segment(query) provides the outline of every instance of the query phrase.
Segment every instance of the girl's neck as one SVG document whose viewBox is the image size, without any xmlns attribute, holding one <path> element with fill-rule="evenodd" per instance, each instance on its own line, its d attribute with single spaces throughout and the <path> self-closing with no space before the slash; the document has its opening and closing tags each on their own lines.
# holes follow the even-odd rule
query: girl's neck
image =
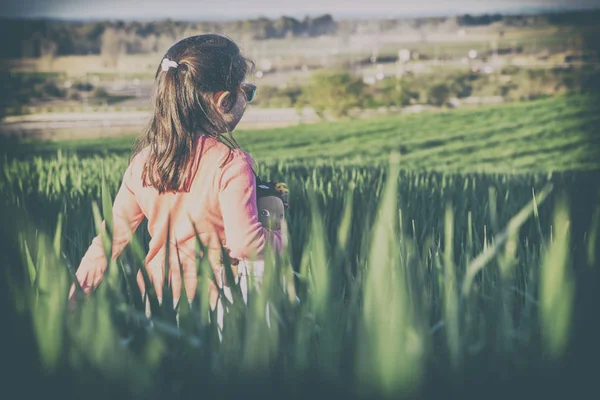
<svg viewBox="0 0 600 400">
<path fill-rule="evenodd" d="M 237 149 L 242 150 L 241 147 L 237 141 L 236 141 L 231 132 L 221 134 L 215 139 L 226 145 L 231 149 Z M 257 174 L 255 169 L 251 166 L 250 166 L 255 176 L 258 178 L 258 174 Z"/>
<path fill-rule="evenodd" d="M 237 141 L 236 141 L 231 132 L 229 132 L 227 133 L 221 134 L 220 137 L 227 141 L 226 145 L 227 144 L 232 148 L 240 149 L 241 151 L 241 147 Z"/>
</svg>

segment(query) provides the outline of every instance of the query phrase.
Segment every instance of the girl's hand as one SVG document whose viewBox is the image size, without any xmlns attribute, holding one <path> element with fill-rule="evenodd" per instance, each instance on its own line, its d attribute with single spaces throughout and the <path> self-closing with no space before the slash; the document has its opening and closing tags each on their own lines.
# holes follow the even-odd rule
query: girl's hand
<svg viewBox="0 0 600 400">
<path fill-rule="evenodd" d="M 237 277 L 240 260 L 235 258 L 232 258 L 230 254 L 231 250 L 225 245 L 223 247 L 226 251 L 227 254 L 224 256 L 228 259 L 226 261 L 221 258 L 222 252 L 219 256 L 219 273 L 223 275 L 219 281 L 220 285 L 230 286 L 230 284 L 227 280 L 224 272 L 224 268 L 225 262 L 228 262 L 231 268 L 234 277 Z M 216 271 L 215 274 L 216 276 Z"/>
<path fill-rule="evenodd" d="M 77 280 L 85 293 L 88 294 L 97 287 L 103 278 L 105 269 L 100 267 L 95 267 L 87 268 L 79 268 L 75 273 Z M 74 282 L 71 287 L 69 294 L 69 300 L 71 300 L 75 292 L 76 287 Z"/>
</svg>

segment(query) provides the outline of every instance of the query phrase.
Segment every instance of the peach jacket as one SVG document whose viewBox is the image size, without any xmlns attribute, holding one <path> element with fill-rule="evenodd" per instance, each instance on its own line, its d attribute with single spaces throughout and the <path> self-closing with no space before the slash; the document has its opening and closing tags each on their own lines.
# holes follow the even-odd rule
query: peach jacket
<svg viewBox="0 0 600 400">
<path fill-rule="evenodd" d="M 232 149 L 215 139 L 207 136 L 199 136 L 190 176 L 187 182 L 186 191 L 159 194 L 155 188 L 142 185 L 142 170 L 148 154 L 147 148 L 134 157 L 124 174 L 122 183 L 115 198 L 113 206 L 113 231 L 112 256 L 115 260 L 131 239 L 132 234 L 145 216 L 148 220 L 148 229 L 151 239 L 145 260 L 146 268 L 160 297 L 164 271 L 164 264 L 168 223 L 170 217 L 170 280 L 174 299 L 179 299 L 182 279 L 178 266 L 182 263 L 183 280 L 188 298 L 193 299 L 197 283 L 196 258 L 196 230 L 205 246 L 219 254 L 222 243 L 230 250 L 230 257 L 240 259 L 261 259 L 267 242 L 281 254 L 287 242 L 286 230 L 270 231 L 263 227 L 258 219 L 256 196 L 256 179 L 253 160 L 248 153 L 238 149 Z M 100 236 L 96 236 L 82 259 L 76 274 L 79 279 L 94 270 L 103 274 L 107 266 Z M 143 293 L 145 288 L 140 270 L 137 279 Z"/>
</svg>

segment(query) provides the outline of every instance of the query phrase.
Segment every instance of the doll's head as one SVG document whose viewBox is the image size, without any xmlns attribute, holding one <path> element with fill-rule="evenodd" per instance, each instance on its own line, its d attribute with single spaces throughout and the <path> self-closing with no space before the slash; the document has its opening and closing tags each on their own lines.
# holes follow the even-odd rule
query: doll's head
<svg viewBox="0 0 600 400">
<path fill-rule="evenodd" d="M 286 200 L 288 192 L 287 185 L 284 183 L 267 182 L 259 181 L 257 185 L 257 203 L 259 216 L 259 220 L 264 227 L 268 227 L 272 230 L 280 230 L 282 221 L 285 217 L 285 208 L 290 208 Z"/>
</svg>

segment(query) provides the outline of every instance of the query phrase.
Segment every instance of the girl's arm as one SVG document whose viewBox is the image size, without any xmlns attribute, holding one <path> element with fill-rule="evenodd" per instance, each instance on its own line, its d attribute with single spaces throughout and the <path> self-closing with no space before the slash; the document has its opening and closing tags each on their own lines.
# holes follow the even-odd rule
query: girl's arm
<svg viewBox="0 0 600 400">
<path fill-rule="evenodd" d="M 131 164 L 124 175 L 122 183 L 116 196 L 113 205 L 113 210 L 112 259 L 115 260 L 130 240 L 132 235 L 144 217 L 144 215 L 130 187 L 129 182 L 131 174 Z M 77 279 L 80 284 L 86 293 L 88 293 L 97 286 L 102 279 L 108 263 L 105 254 L 102 242 L 101 236 L 97 235 L 93 240 L 90 246 L 82 259 L 76 274 Z M 103 220 L 101 228 L 104 232 L 107 223 Z M 70 296 L 75 291 L 72 286 Z"/>
<path fill-rule="evenodd" d="M 268 241 L 272 248 L 282 254 L 286 239 L 284 229 L 271 231 L 262 226 L 258 218 L 258 212 L 256 198 L 256 178 L 253 172 L 253 160 L 244 153 L 234 152 L 234 158 L 223 166 L 219 182 L 219 200 L 223 217 L 226 240 L 226 245 L 230 252 L 230 257 L 238 259 L 250 259 L 261 258 Z"/>
</svg>

